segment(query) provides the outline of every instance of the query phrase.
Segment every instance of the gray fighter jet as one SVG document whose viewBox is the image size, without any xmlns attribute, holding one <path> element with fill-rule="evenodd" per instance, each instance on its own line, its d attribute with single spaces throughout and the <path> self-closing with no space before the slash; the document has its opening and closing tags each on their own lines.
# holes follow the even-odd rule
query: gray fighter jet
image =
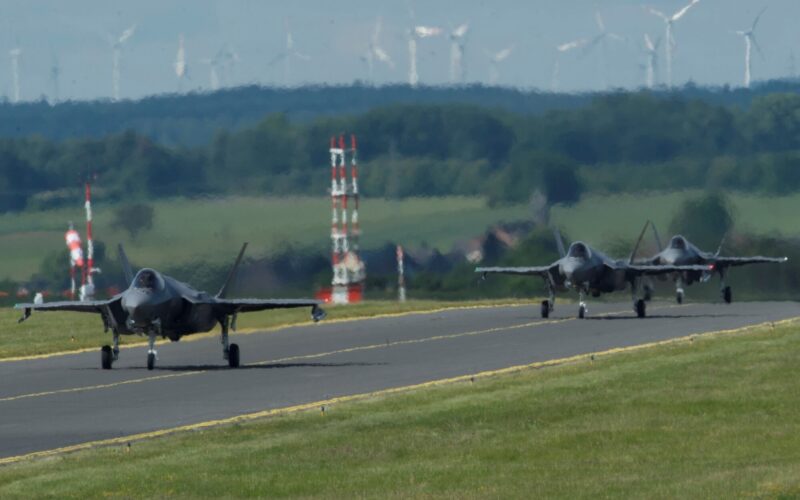
<svg viewBox="0 0 800 500">
<path fill-rule="evenodd" d="M 680 235 L 675 235 L 671 238 L 667 247 L 663 247 L 655 225 L 650 222 L 659 250 L 659 254 L 640 262 L 651 265 L 702 265 L 710 268 L 704 271 L 687 271 L 672 273 L 676 288 L 676 300 L 679 305 L 684 301 L 684 285 L 690 285 L 695 282 L 707 282 L 715 272 L 720 276 L 720 292 L 723 299 L 727 304 L 732 302 L 732 288 L 726 284 L 726 278 L 729 268 L 751 264 L 766 263 L 783 263 L 787 261 L 788 257 L 766 257 L 760 256 L 738 257 L 731 257 L 721 256 L 722 243 L 715 253 L 704 252 Z"/>
<path fill-rule="evenodd" d="M 614 260 L 584 243 L 579 241 L 572 243 L 566 252 L 560 236 L 556 230 L 556 240 L 561 258 L 548 266 L 524 267 L 477 267 L 474 272 L 481 273 L 484 278 L 489 274 L 536 275 L 544 278 L 548 299 L 541 302 L 541 316 L 546 319 L 554 308 L 556 289 L 573 289 L 578 291 L 579 297 L 578 318 L 584 318 L 587 312 L 586 295 L 591 294 L 594 298 L 606 293 L 623 290 L 630 284 L 634 309 L 637 316 L 641 318 L 646 317 L 646 301 L 640 297 L 642 277 L 681 272 L 702 272 L 708 270 L 708 266 L 696 265 L 681 266 L 675 265 L 638 265 L 633 263 L 633 258 L 646 228 L 645 225 L 629 260 Z"/>
<path fill-rule="evenodd" d="M 229 329 L 235 331 L 237 314 L 268 309 L 310 307 L 312 318 L 315 322 L 325 318 L 325 313 L 319 306 L 321 301 L 306 299 L 230 299 L 226 297 L 247 246 L 245 242 L 220 291 L 212 296 L 150 268 L 142 268 L 134 277 L 123 247 L 119 245 L 119 253 L 128 287 L 125 291 L 107 300 L 15 304 L 15 308 L 25 310 L 20 322 L 30 317 L 32 311 L 68 311 L 96 313 L 101 315 L 105 331 L 111 330 L 113 334 L 113 347 L 106 345 L 101 348 L 101 365 L 103 369 L 110 369 L 119 356 L 119 335 L 146 335 L 149 340 L 147 363 L 148 370 L 153 370 L 157 357 L 155 342 L 158 336 L 175 341 L 186 335 L 209 331 L 219 324 L 221 328 L 221 340 L 224 358 L 233 369 L 239 366 L 240 358 L 238 344 L 229 344 Z"/>
</svg>

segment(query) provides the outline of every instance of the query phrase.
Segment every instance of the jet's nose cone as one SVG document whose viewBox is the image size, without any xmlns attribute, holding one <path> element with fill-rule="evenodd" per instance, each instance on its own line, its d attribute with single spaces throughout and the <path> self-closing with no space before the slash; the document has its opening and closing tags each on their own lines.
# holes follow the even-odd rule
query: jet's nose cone
<svg viewBox="0 0 800 500">
<path fill-rule="evenodd" d="M 149 294 L 139 293 L 129 293 L 124 296 L 122 300 L 122 306 L 127 312 L 130 320 L 137 324 L 148 324 L 152 319 L 152 312 L 153 308 L 151 302 L 151 298 Z"/>
</svg>

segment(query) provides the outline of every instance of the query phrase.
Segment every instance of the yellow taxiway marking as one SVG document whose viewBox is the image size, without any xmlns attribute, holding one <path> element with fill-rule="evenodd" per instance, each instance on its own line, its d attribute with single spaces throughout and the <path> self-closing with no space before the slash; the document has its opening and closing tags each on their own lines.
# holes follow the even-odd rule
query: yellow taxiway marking
<svg viewBox="0 0 800 500">
<path fill-rule="evenodd" d="M 482 304 L 466 306 L 441 307 L 436 309 L 390 313 L 383 313 L 369 316 L 359 317 L 326 319 L 319 323 L 311 321 L 306 321 L 295 323 L 287 323 L 266 327 L 255 327 L 236 330 L 235 335 L 247 335 L 259 333 L 268 333 L 286 329 L 312 326 L 333 324 L 420 315 L 435 314 L 452 311 L 507 307 L 520 307 L 531 306 L 533 303 L 509 303 L 507 304 Z M 1 358 L 0 363 L 33 360 L 37 360 L 96 351 L 98 348 L 83 348 L 68 351 Z M 205 332 L 187 336 L 181 339 L 183 343 L 200 340 L 218 335 L 213 332 Z M 120 349 L 138 348 L 147 345 L 146 341 L 142 341 L 120 345 Z M 162 345 L 171 342 L 167 340 L 158 340 L 155 345 Z"/>
<path fill-rule="evenodd" d="M 331 405 L 362 400 L 377 397 L 412 391 L 425 388 L 469 381 L 528 370 L 582 361 L 602 356 L 636 351 L 685 342 L 699 336 L 704 337 L 733 334 L 760 328 L 769 325 L 778 326 L 799 321 L 800 317 L 796 317 L 778 321 L 772 321 L 731 329 L 687 335 L 677 338 L 583 354 L 557 359 L 537 362 L 453 377 L 404 386 L 345 396 L 280 408 L 260 411 L 231 417 L 108 439 L 97 440 L 63 447 L 4 458 L 0 458 L 0 465 L 10 464 L 26 460 L 46 457 L 103 446 L 127 443 L 169 435 L 182 432 L 207 429 L 228 424 L 242 423 L 274 416 L 290 414 Z"/>
</svg>

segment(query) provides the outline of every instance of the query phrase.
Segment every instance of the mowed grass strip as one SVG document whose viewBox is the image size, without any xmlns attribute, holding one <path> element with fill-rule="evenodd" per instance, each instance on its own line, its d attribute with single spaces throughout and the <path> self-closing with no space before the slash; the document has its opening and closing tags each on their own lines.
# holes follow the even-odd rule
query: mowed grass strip
<svg viewBox="0 0 800 500">
<path fill-rule="evenodd" d="M 23 462 L 0 468 L 0 498 L 47 496 L 59 498 L 136 497 L 312 497 L 589 498 L 617 496 L 643 498 L 795 497 L 800 494 L 800 392 L 797 388 L 797 360 L 800 355 L 800 327 L 796 325 L 758 328 L 739 333 L 713 335 L 646 349 L 601 356 L 545 369 L 527 369 L 508 374 L 335 405 L 325 411 L 309 411 L 253 422 L 132 443 Z"/>
<path fill-rule="evenodd" d="M 112 333 L 104 333 L 101 317 L 97 314 L 66 312 L 34 312 L 31 318 L 21 324 L 16 324 L 23 312 L 9 308 L 0 308 L 0 343 L 0 359 L 47 354 L 93 348 L 112 343 Z M 343 306 L 329 305 L 323 306 L 328 315 L 325 321 L 365 318 L 379 315 L 421 312 L 452 308 L 518 304 L 519 300 L 509 300 L 450 301 L 412 300 L 402 303 L 391 301 L 371 301 Z M 310 323 L 310 308 L 254 312 L 238 315 L 237 324 L 239 333 L 248 333 L 255 330 Z M 121 345 L 146 344 L 146 338 L 134 335 L 121 337 Z M 536 298 L 524 301 L 531 304 L 531 311 L 535 312 Z M 220 329 L 216 328 L 206 335 L 218 335 Z M 185 336 L 186 340 L 204 335 Z"/>
</svg>

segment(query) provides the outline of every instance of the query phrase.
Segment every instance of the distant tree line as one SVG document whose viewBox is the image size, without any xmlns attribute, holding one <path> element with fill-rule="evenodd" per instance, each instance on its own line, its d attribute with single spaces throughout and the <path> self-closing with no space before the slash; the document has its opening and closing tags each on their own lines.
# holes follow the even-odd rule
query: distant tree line
<svg viewBox="0 0 800 500">
<path fill-rule="evenodd" d="M 147 137 L 130 131 L 97 139 L 72 139 L 56 142 L 39 137 L 0 139 L 0 211 L 59 205 L 75 197 L 74 191 L 90 172 L 97 175 L 97 197 L 131 200 L 175 196 L 246 194 L 295 194 L 320 195 L 328 189 L 328 142 L 331 134 L 356 133 L 359 139 L 362 190 L 367 196 L 397 198 L 412 196 L 477 195 L 488 197 L 492 203 L 526 203 L 534 191 L 542 192 L 550 203 L 572 203 L 584 192 L 608 193 L 705 187 L 783 194 L 800 190 L 800 95 L 791 93 L 771 94 L 756 98 L 748 108 L 723 106 L 696 99 L 668 98 L 646 93 L 599 95 L 584 106 L 534 115 L 462 104 L 391 105 L 356 115 L 317 118 L 309 122 L 292 121 L 286 114 L 270 114 L 255 125 L 236 131 L 219 131 L 206 146 L 178 147 L 161 145 Z"/>
</svg>

